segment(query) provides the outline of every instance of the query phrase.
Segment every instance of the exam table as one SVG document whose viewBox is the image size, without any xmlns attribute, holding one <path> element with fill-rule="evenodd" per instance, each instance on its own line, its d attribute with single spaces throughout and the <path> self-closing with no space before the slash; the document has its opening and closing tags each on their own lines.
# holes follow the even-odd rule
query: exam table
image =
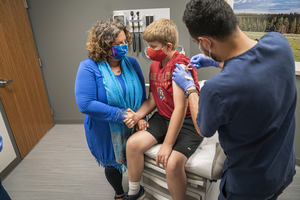
<svg viewBox="0 0 300 200">
<path fill-rule="evenodd" d="M 185 170 L 186 172 L 188 185 L 186 195 L 186 200 L 205 200 L 206 193 L 208 188 L 211 183 L 220 179 L 222 171 L 223 164 L 226 158 L 226 157 L 219 143 L 218 136 L 218 132 L 210 138 L 204 138 L 202 142 L 199 146 L 195 152 L 188 160 L 185 166 Z M 168 190 L 166 179 L 165 170 L 161 167 L 157 167 L 155 159 L 156 159 L 156 155 L 160 148 L 162 144 L 156 144 L 145 152 L 145 161 L 144 170 L 142 176 L 141 183 L 146 191 L 146 198 L 150 200 L 154 199 L 163 200 L 168 200 L 172 198 Z M 204 81 L 200 81 L 199 80 L 200 88 L 204 85 Z"/>
</svg>

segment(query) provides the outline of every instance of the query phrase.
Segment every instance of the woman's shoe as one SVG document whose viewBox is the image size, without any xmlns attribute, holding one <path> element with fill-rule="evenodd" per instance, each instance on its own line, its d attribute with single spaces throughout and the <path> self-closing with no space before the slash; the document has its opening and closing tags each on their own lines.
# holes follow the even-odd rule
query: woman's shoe
<svg viewBox="0 0 300 200">
<path fill-rule="evenodd" d="M 123 200 L 124 196 L 124 194 L 120 196 L 116 196 L 116 195 L 115 193 L 114 199 L 117 200 Z"/>
</svg>

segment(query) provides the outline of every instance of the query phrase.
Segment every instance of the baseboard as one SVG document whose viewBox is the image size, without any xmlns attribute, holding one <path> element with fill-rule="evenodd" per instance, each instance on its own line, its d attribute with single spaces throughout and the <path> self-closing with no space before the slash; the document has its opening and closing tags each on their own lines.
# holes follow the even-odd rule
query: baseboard
<svg viewBox="0 0 300 200">
<path fill-rule="evenodd" d="M 84 123 L 84 119 L 61 119 L 57 120 L 59 119 L 54 119 L 56 125 L 57 124 L 82 124 Z"/>
<path fill-rule="evenodd" d="M 297 158 L 296 156 L 296 165 L 300 166 L 300 158 Z"/>
<path fill-rule="evenodd" d="M 20 157 L 18 156 L 0 173 L 0 180 L 2 180 L 2 181 L 17 167 L 21 162 L 22 161 Z"/>
</svg>

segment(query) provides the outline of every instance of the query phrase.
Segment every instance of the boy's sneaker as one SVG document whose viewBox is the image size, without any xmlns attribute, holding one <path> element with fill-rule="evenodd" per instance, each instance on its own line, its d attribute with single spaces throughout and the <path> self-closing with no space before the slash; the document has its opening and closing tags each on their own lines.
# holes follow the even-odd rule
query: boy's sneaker
<svg viewBox="0 0 300 200">
<path fill-rule="evenodd" d="M 128 195 L 128 193 L 125 193 L 125 195 L 123 199 L 124 200 L 143 200 L 145 198 L 146 194 L 144 189 L 141 185 L 140 188 L 140 189 L 138 193 L 134 195 Z"/>
</svg>

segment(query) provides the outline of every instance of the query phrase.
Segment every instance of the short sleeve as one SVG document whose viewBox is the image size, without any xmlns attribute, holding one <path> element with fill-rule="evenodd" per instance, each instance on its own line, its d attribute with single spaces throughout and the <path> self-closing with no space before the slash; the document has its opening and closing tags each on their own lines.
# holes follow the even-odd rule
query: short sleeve
<svg viewBox="0 0 300 200">
<path fill-rule="evenodd" d="M 224 103 L 223 102 L 217 94 L 206 84 L 205 83 L 201 90 L 199 101 L 198 110 L 197 120 L 197 124 L 200 130 L 201 134 L 205 137 L 209 137 L 213 136 L 220 126 L 226 124 L 229 120 L 229 115 Z"/>
</svg>

